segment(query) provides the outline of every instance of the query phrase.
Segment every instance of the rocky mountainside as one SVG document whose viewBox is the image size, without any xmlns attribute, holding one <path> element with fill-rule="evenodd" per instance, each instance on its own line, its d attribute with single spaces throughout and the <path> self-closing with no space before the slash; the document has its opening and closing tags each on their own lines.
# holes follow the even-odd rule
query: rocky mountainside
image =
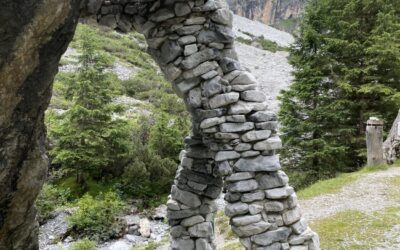
<svg viewBox="0 0 400 250">
<path fill-rule="evenodd" d="M 254 20 L 259 21 L 265 24 L 273 26 L 281 30 L 289 32 L 293 32 L 298 25 L 298 20 L 300 16 L 304 10 L 305 0 L 226 0 L 230 8 L 235 14 Z"/>
<path fill-rule="evenodd" d="M 275 112 L 277 112 L 279 108 L 279 104 L 277 97 L 282 89 L 285 89 L 289 86 L 293 79 L 291 74 L 292 70 L 292 66 L 288 62 L 287 56 L 290 54 L 286 51 L 278 51 L 274 53 L 269 51 L 264 50 L 258 47 L 236 42 L 235 46 L 241 63 L 245 67 L 255 76 L 260 84 L 260 88 L 264 93 L 267 96 L 269 109 Z M 282 47 L 287 47 L 294 42 L 293 36 L 288 33 L 278 30 L 274 28 L 252 20 L 235 15 L 233 23 L 236 38 L 241 37 L 246 39 L 252 36 L 257 37 L 261 36 L 270 41 L 274 42 Z"/>
</svg>

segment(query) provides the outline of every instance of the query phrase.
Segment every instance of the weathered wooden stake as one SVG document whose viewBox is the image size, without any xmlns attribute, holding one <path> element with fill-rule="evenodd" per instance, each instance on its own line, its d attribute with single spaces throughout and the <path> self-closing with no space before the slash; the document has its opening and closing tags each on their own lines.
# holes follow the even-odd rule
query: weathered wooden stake
<svg viewBox="0 0 400 250">
<path fill-rule="evenodd" d="M 366 132 L 367 155 L 367 165 L 369 166 L 373 166 L 380 165 L 385 163 L 383 155 L 383 147 L 382 149 L 383 141 L 383 122 L 378 119 L 379 118 L 372 117 L 367 121 Z"/>
</svg>

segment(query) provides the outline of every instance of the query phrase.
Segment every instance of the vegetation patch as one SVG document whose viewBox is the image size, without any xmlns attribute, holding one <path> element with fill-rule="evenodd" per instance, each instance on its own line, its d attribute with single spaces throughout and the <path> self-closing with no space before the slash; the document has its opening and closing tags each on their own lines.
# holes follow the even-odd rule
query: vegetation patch
<svg viewBox="0 0 400 250">
<path fill-rule="evenodd" d="M 225 215 L 224 211 L 218 211 L 216 216 L 215 221 L 216 227 L 219 232 L 219 234 L 223 236 L 225 240 L 225 241 L 235 239 L 236 237 L 236 236 L 232 230 L 229 222 L 229 217 Z"/>
<path fill-rule="evenodd" d="M 125 203 L 114 193 L 109 192 L 103 195 L 99 195 L 95 198 L 87 194 L 84 196 L 77 202 L 78 210 L 69 217 L 69 222 L 74 232 L 81 237 L 86 237 L 92 240 L 107 240 L 118 235 L 122 230 L 124 226 L 119 217 L 124 211 L 125 207 Z"/>
<path fill-rule="evenodd" d="M 358 211 L 344 211 L 327 218 L 318 220 L 312 223 L 311 226 L 319 235 L 321 242 L 321 249 L 332 250 L 341 250 L 345 249 L 358 250 L 370 249 L 380 245 L 384 233 L 388 231 L 400 223 L 400 207 L 390 207 L 382 211 L 378 211 L 370 214 L 366 214 Z"/>
<path fill-rule="evenodd" d="M 244 44 L 251 45 L 256 47 L 260 47 L 262 49 L 266 51 L 269 51 L 274 53 L 278 51 L 286 51 L 289 49 L 288 48 L 280 46 L 275 42 L 264 38 L 264 36 L 255 37 L 252 35 L 251 34 L 251 39 L 248 39 L 241 37 L 236 38 L 236 41 Z M 244 34 L 249 35 L 249 33 L 246 33 Z"/>
<path fill-rule="evenodd" d="M 83 239 L 85 240 L 80 240 L 72 244 L 67 250 L 98 250 L 98 248 L 96 246 L 96 242 L 88 240 L 89 239 Z M 63 250 L 63 248 L 59 248 L 59 250 Z"/>
<path fill-rule="evenodd" d="M 389 167 L 386 165 L 381 165 L 379 166 L 369 166 L 365 167 L 358 171 L 353 173 L 346 173 L 338 174 L 338 176 L 334 178 L 326 180 L 321 180 L 304 189 L 297 192 L 298 197 L 301 199 L 310 199 L 319 195 L 337 193 L 341 190 L 343 186 L 347 185 L 357 180 L 362 176 L 367 173 L 385 170 Z"/>
<path fill-rule="evenodd" d="M 231 243 L 227 245 L 222 248 L 218 249 L 219 250 L 243 250 L 241 249 L 245 250 L 244 249 L 240 242 L 233 242 L 235 243 Z"/>
</svg>

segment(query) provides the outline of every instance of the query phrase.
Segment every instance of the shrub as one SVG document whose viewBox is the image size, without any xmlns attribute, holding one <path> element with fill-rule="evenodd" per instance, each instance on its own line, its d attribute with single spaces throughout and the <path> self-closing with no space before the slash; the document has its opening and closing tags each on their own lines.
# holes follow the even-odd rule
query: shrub
<svg viewBox="0 0 400 250">
<path fill-rule="evenodd" d="M 97 246 L 96 248 L 96 243 L 87 239 L 83 239 L 85 240 L 81 240 L 74 243 L 67 249 L 69 250 L 98 250 Z"/>
<path fill-rule="evenodd" d="M 147 146 L 139 144 L 133 157 L 132 163 L 127 166 L 123 175 L 123 184 L 125 192 L 143 199 L 155 197 L 161 194 L 168 193 L 176 171 L 177 163 L 169 158 L 162 158 L 154 152 Z"/>
<path fill-rule="evenodd" d="M 64 205 L 69 201 L 71 197 L 71 193 L 69 189 L 64 189 L 58 188 L 52 185 L 46 184 L 45 184 L 41 192 L 38 197 L 36 202 L 36 206 L 38 213 L 39 221 L 42 221 L 48 219 L 53 211 L 57 208 L 58 208 Z"/>
<path fill-rule="evenodd" d="M 85 195 L 78 201 L 77 206 L 79 207 L 77 211 L 69 217 L 69 221 L 75 233 L 93 240 L 107 240 L 117 235 L 122 230 L 123 226 L 119 218 L 125 208 L 125 204 L 121 200 L 114 192 L 109 192 L 104 195 L 101 194 L 94 198 L 90 195 Z"/>
</svg>

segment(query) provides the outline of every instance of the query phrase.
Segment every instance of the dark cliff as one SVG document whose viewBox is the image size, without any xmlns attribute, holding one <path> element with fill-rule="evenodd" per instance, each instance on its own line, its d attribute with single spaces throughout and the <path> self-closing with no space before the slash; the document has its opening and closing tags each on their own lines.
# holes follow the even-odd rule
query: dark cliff
<svg viewBox="0 0 400 250">
<path fill-rule="evenodd" d="M 288 32 L 292 32 L 298 27 L 299 19 L 304 10 L 305 0 L 226 0 L 231 10 L 236 14 L 250 19 L 259 21 L 266 24 Z"/>
</svg>

